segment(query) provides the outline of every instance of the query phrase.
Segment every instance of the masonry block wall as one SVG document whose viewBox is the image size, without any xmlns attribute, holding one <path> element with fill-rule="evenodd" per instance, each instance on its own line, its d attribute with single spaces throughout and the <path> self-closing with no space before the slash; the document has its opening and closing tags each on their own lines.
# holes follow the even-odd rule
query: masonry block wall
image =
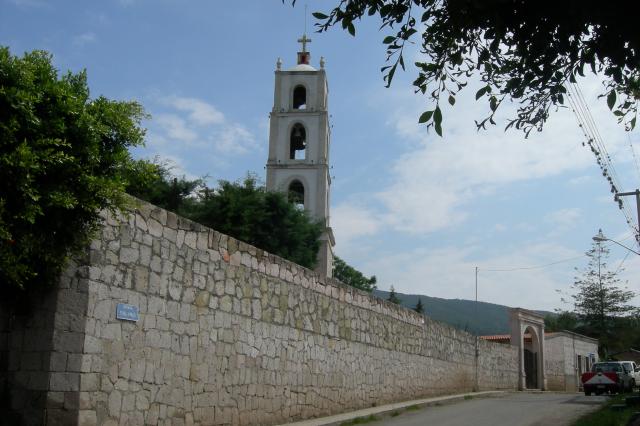
<svg viewBox="0 0 640 426">
<path fill-rule="evenodd" d="M 184 425 L 237 424 L 275 424 L 412 398 L 471 390 L 475 382 L 475 337 L 332 280 L 322 281 L 311 271 L 151 205 L 137 201 L 137 208 L 125 217 L 106 216 L 103 229 L 91 246 L 86 260 L 70 267 L 51 299 L 37 307 L 54 319 L 31 325 L 7 325 L 8 307 L 0 307 L 0 332 L 8 344 L 2 343 L 0 361 L 7 360 L 0 378 L 12 396 L 11 413 L 27 423 L 98 425 L 136 424 Z M 478 380 L 481 389 L 516 389 L 518 379 L 517 354 L 515 347 L 479 341 Z M 141 315 L 138 321 L 116 320 L 116 304 L 136 305 Z M 42 333 L 43 346 L 36 349 L 26 344 L 31 333 Z M 22 403 L 23 392 L 38 392 L 35 408 Z M 24 361 L 24 353 L 39 353 L 37 361 Z"/>
</svg>

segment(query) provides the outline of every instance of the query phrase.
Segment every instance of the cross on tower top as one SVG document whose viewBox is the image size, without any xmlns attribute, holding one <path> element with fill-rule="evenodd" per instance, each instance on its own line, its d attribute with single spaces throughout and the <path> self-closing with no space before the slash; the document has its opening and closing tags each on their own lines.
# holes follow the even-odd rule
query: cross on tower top
<svg viewBox="0 0 640 426">
<path fill-rule="evenodd" d="M 306 44 L 311 42 L 312 40 L 309 38 L 307 38 L 306 34 L 307 33 L 303 34 L 302 38 L 298 39 L 297 41 L 302 44 L 302 52 L 304 53 L 308 52 L 306 50 Z"/>
</svg>

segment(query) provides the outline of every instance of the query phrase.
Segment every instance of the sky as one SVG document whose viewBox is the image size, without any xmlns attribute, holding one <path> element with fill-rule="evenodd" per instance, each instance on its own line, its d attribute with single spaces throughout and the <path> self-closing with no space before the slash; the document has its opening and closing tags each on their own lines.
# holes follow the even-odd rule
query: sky
<svg viewBox="0 0 640 426">
<path fill-rule="evenodd" d="M 392 88 L 386 88 L 380 72 L 386 57 L 382 41 L 387 34 L 373 19 L 359 22 L 355 38 L 339 28 L 316 34 L 310 12 L 327 11 L 338 1 L 309 0 L 306 27 L 310 39 L 311 64 L 317 67 L 321 56 L 325 58 L 332 129 L 331 154 L 332 175 L 330 220 L 336 240 L 335 253 L 367 276 L 376 275 L 380 289 L 445 298 L 475 298 L 475 270 L 478 266 L 478 300 L 528 309 L 571 309 L 560 297 L 571 295 L 575 275 L 587 265 L 585 254 L 599 228 L 609 237 L 638 250 L 632 231 L 614 202 L 592 152 L 581 144 L 585 139 L 570 108 L 553 112 L 543 131 L 527 137 L 515 130 L 504 131 L 505 120 L 515 110 L 507 105 L 497 126 L 478 132 L 473 121 L 486 113 L 486 105 L 473 99 L 481 85 L 473 79 L 454 107 L 443 108 L 443 138 L 418 123 L 420 113 L 432 108 L 425 97 L 415 94 L 411 84 L 418 71 L 410 64 L 404 73 L 397 71 Z M 220 179 L 235 181 L 252 172 L 264 179 L 268 148 L 269 112 L 273 106 L 274 74 L 277 58 L 282 58 L 284 70 L 294 66 L 299 38 L 305 30 L 304 1 L 294 7 L 279 0 L 90 0 L 84 1 L 0 0 L 0 45 L 7 46 L 15 56 L 36 49 L 48 50 L 60 72 L 86 70 L 92 95 L 140 102 L 152 117 L 143 123 L 147 129 L 146 146 L 133 151 L 136 158 L 158 158 L 171 162 L 175 174 L 206 178 L 212 185 Z M 598 96 L 603 86 L 596 75 L 578 81 L 614 165 L 623 192 L 640 188 L 640 132 L 626 132 Z M 609 265 L 630 289 L 640 294 L 640 257 L 610 242 Z M 406 63 L 411 64 L 422 57 L 414 46 L 407 50 Z M 627 199 L 636 222 L 634 197 Z"/>
</svg>

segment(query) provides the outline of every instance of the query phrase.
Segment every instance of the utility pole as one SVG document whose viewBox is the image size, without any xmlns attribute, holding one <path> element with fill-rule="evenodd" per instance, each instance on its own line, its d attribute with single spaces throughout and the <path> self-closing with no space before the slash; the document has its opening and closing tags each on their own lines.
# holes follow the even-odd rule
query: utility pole
<svg viewBox="0 0 640 426">
<path fill-rule="evenodd" d="M 640 189 L 636 189 L 636 190 L 632 192 L 616 193 L 615 195 L 617 199 L 617 197 L 626 196 L 630 196 L 635 195 L 636 199 L 637 208 L 638 226 L 638 232 L 636 235 L 636 240 L 639 245 L 640 245 Z"/>
<path fill-rule="evenodd" d="M 478 375 L 479 367 L 479 340 L 478 331 L 476 328 L 475 343 L 475 380 L 474 391 L 479 391 Z M 475 317 L 477 320 L 478 316 L 478 268 L 476 265 L 475 270 L 475 302 L 474 306 L 475 310 Z"/>
</svg>

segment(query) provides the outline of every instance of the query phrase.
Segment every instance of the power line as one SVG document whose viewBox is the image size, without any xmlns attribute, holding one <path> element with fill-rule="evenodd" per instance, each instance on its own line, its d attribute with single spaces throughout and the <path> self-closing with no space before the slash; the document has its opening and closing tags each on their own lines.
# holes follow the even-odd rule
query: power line
<svg viewBox="0 0 640 426">
<path fill-rule="evenodd" d="M 563 263 L 574 260 L 580 259 L 586 256 L 586 254 L 582 254 L 582 255 L 553 262 L 547 264 L 532 266 L 521 267 L 507 268 L 479 268 L 483 271 L 496 272 L 508 272 L 521 270 L 525 270 L 540 269 L 552 266 L 558 264 Z"/>
<path fill-rule="evenodd" d="M 615 270 L 614 274 L 617 274 L 621 269 L 624 263 L 627 259 L 629 255 L 632 252 L 628 251 L 627 251 L 624 257 L 618 266 L 619 267 Z"/>
<path fill-rule="evenodd" d="M 567 85 L 567 98 L 576 119 L 589 147 L 596 157 L 597 162 L 611 186 L 611 191 L 615 194 L 621 189 L 619 176 L 607 150 L 603 139 L 594 120 L 587 103 L 581 90 L 577 83 L 571 83 Z M 627 223 L 631 230 L 636 234 L 640 231 L 635 227 L 633 217 L 629 207 L 623 198 L 614 196 Z"/>
<path fill-rule="evenodd" d="M 627 131 L 627 136 L 633 159 L 634 159 L 635 168 L 638 175 L 639 181 L 640 179 L 640 164 L 637 157 L 634 149 L 632 143 L 631 138 L 628 132 Z"/>
</svg>

